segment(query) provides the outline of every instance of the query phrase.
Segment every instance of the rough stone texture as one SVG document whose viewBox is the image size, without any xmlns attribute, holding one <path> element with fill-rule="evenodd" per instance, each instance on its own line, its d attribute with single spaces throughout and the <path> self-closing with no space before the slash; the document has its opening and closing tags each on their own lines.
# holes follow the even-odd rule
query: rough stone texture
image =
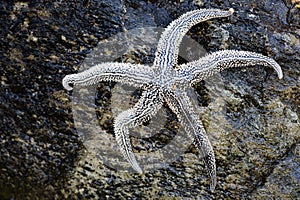
<svg viewBox="0 0 300 200">
<path fill-rule="evenodd" d="M 0 199 L 104 199 L 108 198 L 125 199 L 180 199 L 184 198 L 211 199 L 294 199 L 299 198 L 300 178 L 299 171 L 300 95 L 300 13 L 299 4 L 289 0 L 283 1 L 268 0 L 258 1 L 243 0 L 239 1 L 195 1 L 190 0 L 176 1 L 138 1 L 130 0 L 125 2 L 119 1 L 45 1 L 28 1 L 0 2 L 1 29 L 0 36 L 0 117 Z M 205 8 L 234 8 L 236 12 L 230 19 L 218 19 L 195 26 L 188 34 L 194 39 L 204 45 L 208 52 L 220 49 L 238 49 L 258 52 L 274 58 L 283 67 L 284 79 L 278 80 L 273 70 L 258 66 L 249 68 L 227 70 L 208 81 L 202 82 L 195 86 L 197 99 L 196 103 L 204 107 L 199 110 L 199 117 L 203 120 L 216 154 L 218 183 L 215 193 L 209 192 L 209 185 L 202 161 L 198 159 L 193 147 L 167 168 L 148 171 L 141 175 L 117 171 L 102 164 L 94 153 L 86 151 L 73 124 L 72 115 L 71 94 L 62 88 L 61 81 L 65 74 L 75 73 L 87 55 L 99 41 L 108 38 L 119 31 L 147 25 L 163 27 L 183 13 L 200 7 Z M 112 118 L 101 119 L 104 113 L 111 117 L 111 109 L 109 103 L 112 84 L 100 84 L 97 99 L 100 123 L 108 133 L 112 134 Z M 145 52 L 138 52 L 125 56 L 125 60 L 147 63 L 153 61 L 153 49 Z"/>
</svg>

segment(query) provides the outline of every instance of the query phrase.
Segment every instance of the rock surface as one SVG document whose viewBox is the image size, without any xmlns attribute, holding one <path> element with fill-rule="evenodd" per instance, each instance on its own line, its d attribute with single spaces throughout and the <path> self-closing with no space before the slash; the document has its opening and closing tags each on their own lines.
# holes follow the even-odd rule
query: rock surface
<svg viewBox="0 0 300 200">
<path fill-rule="evenodd" d="M 33 3 L 25 1 L 0 2 L 1 29 L 0 36 L 1 57 L 0 74 L 1 87 L 0 92 L 0 199 L 180 199 L 184 198 L 197 199 L 298 199 L 300 192 L 300 152 L 299 148 L 300 122 L 300 69 L 300 7 L 297 1 L 274 1 L 270 0 L 256 1 L 205 1 L 188 0 L 176 1 L 107 1 L 37 1 Z M 284 74 L 284 80 L 278 80 L 273 70 L 259 66 L 248 68 L 227 70 L 209 80 L 195 85 L 196 97 L 195 103 L 202 107 L 199 111 L 199 116 L 203 121 L 216 153 L 218 183 L 215 191 L 211 193 L 203 163 L 192 146 L 183 154 L 166 168 L 150 170 L 141 175 L 116 170 L 103 164 L 95 152 L 88 151 L 91 147 L 86 146 L 75 127 L 72 112 L 72 94 L 62 89 L 61 80 L 66 74 L 75 73 L 96 45 L 121 31 L 148 26 L 166 27 L 170 22 L 185 12 L 199 8 L 216 8 L 227 9 L 232 7 L 236 11 L 232 17 L 225 19 L 217 19 L 197 25 L 190 30 L 188 35 L 203 45 L 208 52 L 224 49 L 233 49 L 255 51 L 274 58 L 282 67 Z M 98 119 L 104 134 L 113 137 L 112 124 L 114 115 L 111 106 L 111 98 L 114 84 L 101 83 L 95 99 Z M 155 48 L 140 47 L 143 49 L 124 55 L 120 60 L 128 62 L 149 63 L 153 62 Z M 163 128 L 166 136 L 162 135 L 159 139 L 168 141 L 168 137 L 176 132 L 177 123 L 172 114 L 166 109 L 169 125 Z M 132 139 L 137 148 L 149 143 L 149 148 L 153 147 L 151 140 Z M 105 57 L 115 53 L 108 49 Z M 131 98 L 138 97 L 138 93 Z"/>
</svg>

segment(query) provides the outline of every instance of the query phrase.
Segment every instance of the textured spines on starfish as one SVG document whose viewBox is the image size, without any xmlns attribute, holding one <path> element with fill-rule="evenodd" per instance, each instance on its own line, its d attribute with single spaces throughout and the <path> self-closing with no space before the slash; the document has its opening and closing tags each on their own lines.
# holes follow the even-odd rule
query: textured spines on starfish
<svg viewBox="0 0 300 200">
<path fill-rule="evenodd" d="M 161 93 L 157 90 L 152 91 L 144 91 L 140 99 L 134 107 L 128 110 L 124 111 L 117 116 L 114 122 L 114 130 L 117 142 L 123 155 L 138 173 L 142 173 L 142 169 L 140 167 L 137 162 L 134 154 L 132 148 L 129 137 L 129 128 L 135 127 L 150 119 L 154 115 L 155 115 L 157 111 L 161 108 L 163 100 L 161 98 Z"/>
<path fill-rule="evenodd" d="M 206 134 L 204 127 L 195 112 L 190 99 L 186 93 L 186 91 L 178 90 L 173 93 L 170 92 L 165 94 L 165 100 L 170 108 L 175 114 L 179 120 L 189 137 L 197 149 L 203 157 L 207 171 L 209 175 L 210 179 L 210 189 L 213 191 L 216 185 L 216 172 L 215 157 L 212 146 Z"/>
<path fill-rule="evenodd" d="M 155 57 L 154 66 L 158 66 L 163 71 L 168 70 L 165 68 L 170 68 L 174 67 L 177 63 L 178 56 L 179 50 L 179 46 L 184 36 L 191 27 L 201 22 L 211 19 L 216 18 L 227 17 L 233 14 L 233 10 L 232 8 L 227 11 L 216 9 L 205 9 L 195 10 L 188 12 L 184 14 L 180 17 L 172 22 L 170 24 L 163 33 L 159 41 Z"/>
<path fill-rule="evenodd" d="M 277 73 L 279 79 L 283 78 L 283 74 L 281 68 L 277 62 L 270 58 L 261 54 L 247 51 L 227 50 L 222 51 L 214 52 L 196 61 L 185 64 L 179 66 L 178 75 L 185 79 L 185 80 L 189 80 L 192 84 L 198 82 L 207 78 L 223 70 L 228 68 L 248 66 L 261 65 L 266 66 L 273 67 Z"/>
<path fill-rule="evenodd" d="M 70 90 L 74 89 L 71 85 L 85 86 L 92 85 L 98 83 L 102 81 L 111 81 L 125 83 L 134 86 L 138 87 L 142 87 L 143 85 L 151 82 L 154 76 L 153 70 L 149 67 L 143 65 L 126 63 L 102 63 L 104 64 L 99 64 L 92 67 L 82 72 L 75 74 L 67 75 L 63 78 L 62 83 L 65 89 Z"/>
<path fill-rule="evenodd" d="M 135 156 L 132 150 L 132 147 L 130 142 L 128 126 L 127 125 L 127 121 L 130 119 L 126 119 L 132 114 L 130 113 L 135 112 L 131 109 L 129 109 L 119 114 L 115 120 L 114 127 L 114 129 L 116 140 L 118 144 L 123 155 L 130 164 L 138 173 L 142 173 L 142 169 L 141 168 L 138 164 L 136 160 Z"/>
</svg>

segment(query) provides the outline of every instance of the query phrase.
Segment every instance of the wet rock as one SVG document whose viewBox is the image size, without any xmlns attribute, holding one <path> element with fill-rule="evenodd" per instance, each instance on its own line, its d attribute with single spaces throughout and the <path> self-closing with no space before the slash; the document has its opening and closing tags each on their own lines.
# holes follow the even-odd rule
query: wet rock
<svg viewBox="0 0 300 200">
<path fill-rule="evenodd" d="M 295 199 L 299 198 L 299 191 L 298 189 L 300 185 L 299 181 L 300 179 L 299 167 L 300 159 L 299 148 L 299 144 L 295 144 L 297 145 L 292 146 L 290 151 L 288 155 L 284 158 L 278 162 L 277 166 L 273 169 L 272 173 L 267 178 L 265 183 L 255 191 L 253 192 L 252 197 L 256 199 L 258 198 L 265 199 L 269 198 L 286 199 Z"/>
<path fill-rule="evenodd" d="M 0 101 L 0 113 L 1 117 L 0 130 L 0 199 L 20 199 L 49 198 L 56 193 L 65 181 L 66 174 L 72 170 L 79 151 L 83 147 L 72 124 L 72 116 L 67 112 L 70 108 L 69 95 L 62 91 L 61 80 L 65 73 L 75 72 L 75 66 L 79 64 L 87 53 L 97 42 L 120 29 L 119 19 L 121 15 L 121 10 L 111 5 L 109 1 L 99 3 L 93 2 L 87 2 L 83 3 L 79 1 L 68 2 L 13 2 L 1 2 L 0 6 L 1 16 L 1 63 L 0 72 L 1 76 Z"/>
<path fill-rule="evenodd" d="M 0 199 L 83 199 L 119 198 L 137 199 L 172 198 L 225 199 L 257 198 L 297 198 L 299 194 L 299 139 L 300 127 L 299 116 L 300 112 L 299 91 L 300 86 L 299 53 L 299 7 L 292 1 L 279 2 L 275 1 L 173 1 L 128 1 L 124 3 L 116 1 L 22 2 L 0 3 L 0 7 L 2 27 L 1 31 L 0 104 Z M 198 111 L 214 147 L 217 161 L 218 184 L 215 192 L 209 192 L 209 183 L 203 162 L 192 146 L 177 159 L 160 169 L 147 170 L 141 175 L 118 170 L 104 163 L 97 151 L 88 151 L 72 118 L 73 95 L 62 89 L 61 80 L 66 74 L 75 73 L 95 46 L 118 32 L 146 25 L 164 27 L 184 12 L 199 8 L 227 8 L 233 7 L 236 12 L 230 19 L 217 19 L 197 25 L 188 33 L 193 39 L 203 44 L 208 52 L 224 49 L 240 49 L 258 52 L 274 58 L 283 67 L 284 79 L 278 80 L 273 70 L 259 66 L 248 68 L 227 70 L 209 80 L 202 82 L 195 86 L 195 106 L 202 106 Z M 112 128 L 113 113 L 111 105 L 114 84 L 101 83 L 95 96 L 88 96 L 84 98 L 95 100 L 97 106 L 95 111 L 99 125 L 103 130 L 100 136 L 107 134 L 107 149 L 115 145 Z M 120 61 L 151 63 L 155 49 L 146 47 L 142 48 L 115 60 Z M 169 127 L 162 127 L 164 135 L 175 135 L 179 125 L 173 115 L 167 111 Z M 144 142 L 133 138 L 133 142 L 143 147 Z M 99 145 L 91 138 L 89 147 Z M 114 55 L 107 48 L 105 56 Z M 139 97 L 137 93 L 129 98 Z M 150 146 L 154 144 L 147 141 Z"/>
</svg>

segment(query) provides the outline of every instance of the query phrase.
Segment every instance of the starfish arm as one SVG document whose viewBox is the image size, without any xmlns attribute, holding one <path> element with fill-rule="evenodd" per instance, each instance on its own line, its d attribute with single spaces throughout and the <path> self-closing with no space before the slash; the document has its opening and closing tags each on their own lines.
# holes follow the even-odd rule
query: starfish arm
<svg viewBox="0 0 300 200">
<path fill-rule="evenodd" d="M 184 79 L 189 81 L 193 84 L 194 83 L 200 81 L 221 71 L 228 68 L 259 65 L 268 66 L 273 67 L 277 73 L 280 80 L 283 76 L 281 68 L 277 62 L 270 58 L 266 56 L 257 53 L 245 51 L 227 50 L 222 51 L 218 51 L 210 54 L 196 61 L 181 65 L 179 67 L 178 75 Z"/>
<path fill-rule="evenodd" d="M 71 85 L 76 85 L 83 86 L 95 84 L 101 81 L 112 81 L 124 83 L 128 84 L 133 86 L 140 87 L 145 84 L 150 83 L 154 75 L 153 70 L 149 67 L 142 65 L 133 64 L 127 63 L 103 63 L 94 66 L 80 73 L 67 75 L 63 78 L 62 83 L 65 89 L 69 90 L 73 89 Z"/>
<path fill-rule="evenodd" d="M 163 102 L 158 91 L 156 89 L 155 91 L 151 90 L 152 91 L 145 91 L 140 99 L 134 107 L 121 113 L 116 117 L 114 125 L 114 131 L 116 136 L 116 140 L 118 144 L 123 155 L 131 165 L 137 172 L 142 173 L 142 169 L 140 167 L 137 162 L 134 154 L 132 148 L 129 137 L 129 128 L 133 128 L 150 119 L 161 107 Z"/>
<path fill-rule="evenodd" d="M 188 135 L 194 143 L 194 144 L 197 149 L 204 157 L 205 164 L 211 180 L 210 187 L 212 191 L 215 189 L 216 183 L 216 170 L 215 157 L 212 146 L 207 135 L 202 123 L 199 119 L 194 110 L 190 99 L 185 91 L 179 90 L 177 89 L 176 93 L 168 93 L 165 95 L 166 101 L 171 110 L 174 112 L 185 130 L 188 134 Z"/>
<path fill-rule="evenodd" d="M 168 67 L 174 67 L 177 63 L 178 56 L 179 50 L 179 46 L 184 36 L 191 27 L 199 23 L 210 19 L 230 16 L 233 12 L 233 9 L 230 9 L 227 11 L 216 9 L 200 9 L 198 10 L 190 11 L 180 17 L 176 20 L 171 23 L 162 34 L 161 38 L 160 38 L 155 56 L 154 66 L 158 66 L 162 72 Z"/>
</svg>

